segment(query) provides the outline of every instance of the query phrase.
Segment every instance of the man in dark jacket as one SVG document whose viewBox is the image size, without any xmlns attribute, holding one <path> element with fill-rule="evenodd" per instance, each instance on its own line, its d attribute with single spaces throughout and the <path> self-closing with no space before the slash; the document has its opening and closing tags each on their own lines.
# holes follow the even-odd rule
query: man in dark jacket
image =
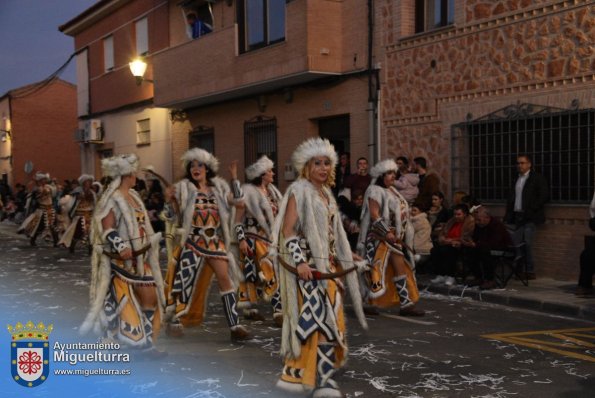
<svg viewBox="0 0 595 398">
<path fill-rule="evenodd" d="M 467 285 L 470 286 L 480 286 L 481 290 L 491 289 L 497 286 L 495 279 L 495 260 L 491 255 L 491 250 L 503 250 L 508 248 L 512 243 L 510 235 L 502 222 L 492 217 L 490 213 L 485 207 L 481 206 L 474 214 L 475 222 L 475 227 L 472 241 L 469 246 L 466 258 L 467 264 L 473 273 L 475 279 Z"/>
<path fill-rule="evenodd" d="M 548 185 L 546 179 L 541 175 L 532 170 L 532 161 L 529 155 L 523 154 L 517 157 L 517 166 L 519 174 L 514 186 L 512 188 L 508 198 L 505 218 L 505 222 L 510 225 L 513 232 L 513 241 L 515 245 L 525 244 L 526 266 L 526 275 L 527 279 L 535 279 L 534 265 L 532 251 L 532 246 L 537 225 L 543 224 L 545 220 L 544 206 L 548 199 Z"/>
<path fill-rule="evenodd" d="M 414 170 L 419 176 L 419 181 L 418 186 L 419 192 L 416 201 L 421 207 L 419 208 L 423 211 L 428 211 L 432 205 L 432 195 L 440 190 L 440 181 L 438 176 L 433 173 L 428 173 L 427 166 L 427 160 L 423 157 L 416 157 L 413 162 Z"/>
</svg>

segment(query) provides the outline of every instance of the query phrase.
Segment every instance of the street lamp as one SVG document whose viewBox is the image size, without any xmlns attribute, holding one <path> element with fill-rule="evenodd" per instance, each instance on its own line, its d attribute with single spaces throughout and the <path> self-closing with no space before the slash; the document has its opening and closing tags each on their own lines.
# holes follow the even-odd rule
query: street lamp
<svg viewBox="0 0 595 398">
<path fill-rule="evenodd" d="M 136 80 L 136 84 L 140 86 L 143 81 L 153 83 L 153 80 L 143 78 L 147 68 L 147 64 L 142 58 L 137 58 L 128 64 L 132 73 Z"/>
<path fill-rule="evenodd" d="M 0 138 L 2 142 L 6 142 L 8 137 L 9 138 L 12 139 L 11 132 L 7 130 L 1 129 L 0 130 L 1 138 Z"/>
</svg>

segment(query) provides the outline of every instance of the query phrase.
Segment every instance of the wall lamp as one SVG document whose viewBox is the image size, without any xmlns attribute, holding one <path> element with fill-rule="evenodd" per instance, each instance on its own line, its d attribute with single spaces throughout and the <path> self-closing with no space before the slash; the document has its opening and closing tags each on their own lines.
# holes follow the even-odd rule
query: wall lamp
<svg viewBox="0 0 595 398">
<path fill-rule="evenodd" d="M 141 86 L 142 81 L 152 83 L 155 81 L 148 79 L 143 78 L 147 68 L 147 63 L 140 58 L 137 58 L 128 64 L 132 73 L 136 80 L 136 84 Z"/>
</svg>

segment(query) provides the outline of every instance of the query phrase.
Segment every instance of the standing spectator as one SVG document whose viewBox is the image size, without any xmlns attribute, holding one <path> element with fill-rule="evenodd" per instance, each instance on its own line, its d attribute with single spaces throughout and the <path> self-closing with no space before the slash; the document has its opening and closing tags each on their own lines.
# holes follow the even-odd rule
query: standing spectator
<svg viewBox="0 0 595 398">
<path fill-rule="evenodd" d="M 469 208 L 465 205 L 461 204 L 454 207 L 454 216 L 450 219 L 442 230 L 438 238 L 438 245 L 433 248 L 431 252 L 431 258 L 432 264 L 436 269 L 437 277 L 431 280 L 431 283 L 443 283 L 449 286 L 455 285 L 456 263 L 462 249 L 472 241 L 472 236 L 474 229 L 474 219 L 469 213 Z"/>
<path fill-rule="evenodd" d="M 13 196 L 12 195 L 12 191 L 5 178 L 4 179 L 5 173 L 0 180 L 0 199 L 4 204 L 8 203 L 8 198 Z"/>
<path fill-rule="evenodd" d="M 352 199 L 353 201 L 354 192 L 356 191 L 364 193 L 370 184 L 372 178 L 368 172 L 368 160 L 364 157 L 360 157 L 357 161 L 357 172 L 349 176 L 344 183 L 344 188 L 350 189 Z"/>
<path fill-rule="evenodd" d="M 548 199 L 548 187 L 546 179 L 540 174 L 536 173 L 532 168 L 532 161 L 529 155 L 521 154 L 517 158 L 518 177 L 514 185 L 511 189 L 507 202 L 505 222 L 510 225 L 513 232 L 512 237 L 515 245 L 525 244 L 526 266 L 526 279 L 530 280 L 535 279 L 534 263 L 533 259 L 532 248 L 534 237 L 536 230 L 536 226 L 545 222 L 544 206 Z"/>
<path fill-rule="evenodd" d="M 422 211 L 426 211 L 430 209 L 432 205 L 432 194 L 440 190 L 440 182 L 438 176 L 433 173 L 428 173 L 427 168 L 427 160 L 423 157 L 416 157 L 414 160 L 414 170 L 419 176 L 419 181 L 418 185 L 419 193 L 417 199 Z"/>
<path fill-rule="evenodd" d="M 592 245 L 587 245 L 580 255 L 580 271 L 577 290 L 576 290 L 575 294 L 582 296 L 591 296 L 595 293 L 592 280 L 595 272 L 595 245 L 591 244 Z M 589 225 L 591 230 L 595 232 L 595 193 L 590 206 L 590 220 Z"/>
<path fill-rule="evenodd" d="M 357 241 L 360 231 L 360 217 L 364 199 L 364 191 L 353 190 L 351 194 L 351 201 L 346 200 L 345 196 L 340 196 L 338 200 L 339 208 L 344 229 L 345 229 L 350 246 L 353 252 L 355 252 L 357 247 Z"/>
<path fill-rule="evenodd" d="M 147 189 L 146 184 L 144 180 L 140 178 L 136 178 L 136 185 L 135 183 L 134 189 L 140 196 L 143 201 L 143 203 L 147 203 L 148 197 L 149 197 L 149 193 Z"/>
<path fill-rule="evenodd" d="M 344 187 L 345 183 L 350 175 L 350 152 L 345 152 L 339 156 L 339 162 L 336 166 L 335 171 L 335 186 L 333 189 L 334 196 L 337 198 L 340 192 Z"/>
<path fill-rule="evenodd" d="M 27 192 L 25 187 L 23 184 L 17 183 L 15 186 L 16 193 L 15 194 L 16 214 L 14 219 L 15 223 L 19 223 L 23 221 L 25 214 L 25 207 L 27 199 Z"/>
<path fill-rule="evenodd" d="M 473 240 L 469 243 L 469 247 L 466 258 L 467 264 L 471 270 L 474 276 L 474 280 L 467 285 L 470 286 L 480 286 L 481 290 L 492 289 L 497 286 L 494 277 L 495 261 L 490 252 L 492 250 L 504 250 L 511 245 L 511 238 L 504 224 L 500 221 L 492 217 L 489 211 L 485 207 L 481 207 L 474 213 L 475 221 L 475 228 L 473 234 Z"/>
<path fill-rule="evenodd" d="M 414 230 L 413 247 L 414 250 L 419 259 L 416 263 L 416 267 L 419 272 L 421 266 L 422 266 L 426 263 L 430 256 L 431 250 L 433 247 L 431 236 L 432 228 L 428 220 L 427 214 L 421 211 L 418 204 L 414 203 L 410 208 L 411 216 L 410 220 Z"/>
<path fill-rule="evenodd" d="M 412 173 L 409 168 L 409 160 L 405 157 L 401 156 L 397 158 L 396 163 L 399 169 L 398 177 L 395 181 L 394 185 L 401 194 L 407 201 L 410 205 L 416 199 L 419 193 L 418 185 L 420 180 L 418 175 L 416 173 Z"/>
</svg>

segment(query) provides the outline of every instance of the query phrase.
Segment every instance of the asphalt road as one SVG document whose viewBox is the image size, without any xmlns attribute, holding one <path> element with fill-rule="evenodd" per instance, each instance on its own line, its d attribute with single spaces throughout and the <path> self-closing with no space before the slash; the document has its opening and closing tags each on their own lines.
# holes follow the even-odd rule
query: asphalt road
<svg viewBox="0 0 595 398">
<path fill-rule="evenodd" d="M 394 311 L 384 312 L 381 316 L 368 318 L 369 331 L 362 330 L 348 309 L 348 339 L 350 350 L 348 362 L 336 378 L 347 397 L 561 397 L 595 397 L 595 323 L 477 302 L 423 293 L 420 305 L 428 312 L 424 318 L 408 319 L 398 317 Z M 147 362 L 133 355 L 129 364 L 85 364 L 90 367 L 128 368 L 133 373 L 128 376 L 60 376 L 53 374 L 41 386 L 27 390 L 27 396 L 130 397 L 284 397 L 274 386 L 283 365 L 279 356 L 280 332 L 271 321 L 247 323 L 254 337 L 244 345 L 231 344 L 216 287 L 212 288 L 207 319 L 202 326 L 189 330 L 183 339 L 170 339 L 162 333 L 157 344 L 170 354 L 164 360 Z M 44 244 L 32 249 L 24 238 L 4 233 L 13 229 L 2 226 L 0 230 L 0 319 L 4 325 L 27 321 L 53 323 L 52 343 L 93 342 L 96 336 L 79 336 L 78 328 L 86 312 L 88 302 L 89 258 L 81 253 L 69 254 L 66 250 L 52 248 Z M 7 332 L 0 353 L 0 384 L 4 390 L 1 396 L 23 396 L 23 388 L 12 381 L 7 363 L 9 336 Z M 52 369 L 67 368 L 71 365 L 51 363 Z M 262 305 L 262 312 L 270 317 L 269 307 Z"/>
</svg>

